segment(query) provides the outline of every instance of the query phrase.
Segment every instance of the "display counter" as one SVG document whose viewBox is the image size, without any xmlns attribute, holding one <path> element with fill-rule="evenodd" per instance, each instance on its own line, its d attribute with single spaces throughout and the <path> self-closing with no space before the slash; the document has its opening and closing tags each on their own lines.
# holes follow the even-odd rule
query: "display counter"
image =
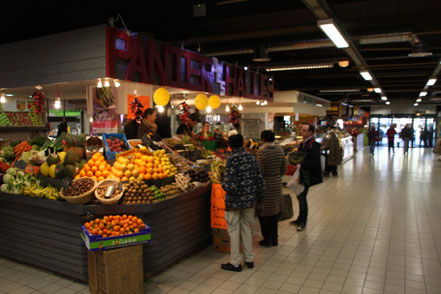
<svg viewBox="0 0 441 294">
<path fill-rule="evenodd" d="M 364 143 L 364 139 L 365 133 L 360 133 L 355 137 L 353 137 L 354 148 L 354 152 L 356 152 L 363 149 Z"/>
<path fill-rule="evenodd" d="M 353 158 L 354 150 L 354 144 L 352 140 L 352 137 L 345 137 L 339 139 L 341 143 L 342 151 L 342 162 L 344 162 L 352 158 Z"/>
<path fill-rule="evenodd" d="M 2 237 L 0 241 L 0 255 L 77 279 L 87 281 L 88 277 L 87 250 L 80 237 L 82 219 L 89 213 L 98 216 L 113 214 L 133 214 L 143 219 L 151 228 L 152 239 L 150 243 L 143 246 L 143 253 L 144 275 L 150 275 L 169 266 L 190 253 L 209 244 L 210 240 L 210 201 L 211 183 L 207 183 L 188 193 L 153 204 L 117 205 L 82 205 L 6 193 L 0 193 L 0 233 Z"/>
</svg>

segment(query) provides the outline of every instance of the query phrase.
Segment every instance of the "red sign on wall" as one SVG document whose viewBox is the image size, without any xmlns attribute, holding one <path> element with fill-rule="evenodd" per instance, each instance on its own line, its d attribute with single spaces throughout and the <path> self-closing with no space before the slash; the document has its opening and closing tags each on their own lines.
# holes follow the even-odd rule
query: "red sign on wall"
<svg viewBox="0 0 441 294">
<path fill-rule="evenodd" d="M 174 87 L 216 94 L 273 101 L 274 83 L 270 76 L 248 71 L 234 65 L 220 62 L 216 59 L 185 50 L 139 35 L 127 35 L 126 31 L 109 27 L 107 27 L 107 50 L 106 54 L 107 60 L 106 69 L 108 77 L 150 84 Z"/>
</svg>

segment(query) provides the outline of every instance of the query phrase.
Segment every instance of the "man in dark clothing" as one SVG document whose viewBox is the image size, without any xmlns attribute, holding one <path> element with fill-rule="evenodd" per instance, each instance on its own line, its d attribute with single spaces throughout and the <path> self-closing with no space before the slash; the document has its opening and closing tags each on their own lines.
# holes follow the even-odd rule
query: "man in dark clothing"
<svg viewBox="0 0 441 294">
<path fill-rule="evenodd" d="M 409 124 L 406 124 L 406 125 L 401 132 L 401 138 L 403 139 L 404 143 L 404 154 L 408 154 L 409 145 L 409 141 L 411 141 L 413 136 L 413 132 Z"/>
<path fill-rule="evenodd" d="M 304 185 L 305 187 L 304 191 L 297 196 L 299 204 L 299 214 L 297 220 L 290 223 L 298 226 L 298 231 L 302 231 L 306 228 L 308 212 L 307 195 L 309 187 L 323 182 L 321 165 L 320 154 L 320 144 L 316 142 L 313 136 L 315 127 L 308 123 L 304 123 L 301 128 L 300 133 L 303 139 L 298 149 L 299 152 L 303 152 L 305 154 L 300 166 L 300 183 Z"/>
<path fill-rule="evenodd" d="M 367 135 L 368 137 L 370 148 L 370 154 L 373 155 L 374 155 L 375 143 L 377 142 L 379 135 L 378 131 L 376 130 L 374 126 L 373 125 Z"/>
<path fill-rule="evenodd" d="M 258 200 L 263 200 L 265 191 L 263 178 L 257 160 L 255 156 L 245 151 L 243 147 L 243 136 L 239 134 L 228 137 L 228 142 L 233 152 L 227 160 L 226 167 L 225 176 L 222 182 L 222 188 L 226 191 L 225 200 L 225 219 L 227 223 L 228 231 L 230 238 L 230 262 L 226 264 L 222 264 L 221 268 L 225 270 L 240 272 L 242 269 L 239 243 L 242 241 L 242 250 L 244 254 L 244 261 L 248 268 L 254 268 L 254 255 L 253 251 L 251 225 L 253 221 L 255 212 L 255 207 Z"/>
<path fill-rule="evenodd" d="M 200 122 L 200 118 L 199 117 L 196 113 L 193 113 L 189 115 L 186 122 L 181 124 L 178 128 L 177 130 L 177 134 L 180 135 L 186 135 L 191 137 L 195 139 L 199 136 L 198 135 L 194 133 L 193 128 Z"/>
<path fill-rule="evenodd" d="M 394 125 L 391 125 L 389 129 L 388 129 L 386 133 L 388 140 L 388 149 L 389 153 L 391 148 L 394 154 L 394 140 L 395 136 L 397 133 Z"/>
<path fill-rule="evenodd" d="M 67 123 L 63 118 L 63 121 L 58 125 L 57 138 L 63 133 L 67 133 L 68 131 L 68 127 Z"/>
</svg>

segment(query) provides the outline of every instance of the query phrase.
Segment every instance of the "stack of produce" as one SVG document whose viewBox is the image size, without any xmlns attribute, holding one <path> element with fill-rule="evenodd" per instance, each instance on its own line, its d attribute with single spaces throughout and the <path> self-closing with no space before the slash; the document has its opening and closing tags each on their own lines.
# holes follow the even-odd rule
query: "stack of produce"
<svg viewBox="0 0 441 294">
<path fill-rule="evenodd" d="M 224 176 L 226 168 L 226 161 L 218 160 L 216 160 L 211 162 L 211 168 L 212 174 L 211 179 L 212 183 L 216 184 L 220 184 Z"/>
<path fill-rule="evenodd" d="M 175 183 L 174 184 L 166 185 L 161 187 L 160 190 L 166 199 L 175 197 L 181 194 L 181 192 Z"/>
<path fill-rule="evenodd" d="M 190 176 L 192 181 L 197 182 L 205 183 L 205 182 L 209 181 L 209 176 L 206 170 L 202 168 L 199 167 L 199 168 L 190 169 L 188 172 L 189 176 Z"/>
<path fill-rule="evenodd" d="M 73 181 L 71 185 L 65 189 L 62 189 L 63 194 L 64 196 L 73 197 L 81 195 L 90 191 L 94 188 L 95 184 L 95 182 L 89 178 L 83 178 Z"/>
<path fill-rule="evenodd" d="M 175 175 L 177 172 L 177 168 L 170 163 L 170 160 L 164 150 L 158 150 L 153 153 L 153 156 L 144 154 L 138 151 L 131 159 L 119 156 L 113 165 L 111 171 L 114 176 L 124 182 L 138 180 L 163 179 Z"/>
<path fill-rule="evenodd" d="M 88 230 L 90 234 L 97 235 L 101 235 L 105 238 L 114 236 L 118 236 L 127 235 L 135 233 L 139 233 L 140 230 L 146 228 L 146 227 L 143 221 L 135 216 L 130 215 L 126 216 L 125 214 L 121 216 L 120 215 L 112 216 L 105 216 L 101 219 L 98 218 L 94 220 L 85 223 L 84 226 Z"/>
<path fill-rule="evenodd" d="M 110 151 L 115 152 L 120 152 L 125 151 L 129 149 L 126 145 L 124 141 L 125 140 L 118 139 L 120 138 L 109 136 L 111 137 L 106 138 L 106 141 Z"/>
<path fill-rule="evenodd" d="M 86 142 L 86 150 L 92 152 L 97 152 L 103 147 L 102 143 L 103 144 L 102 140 L 98 137 L 90 137 Z"/>
<path fill-rule="evenodd" d="M 3 147 L 1 151 L 0 152 L 0 161 L 7 162 L 11 163 L 14 159 L 16 157 L 14 151 L 14 149 L 9 145 L 4 147 Z"/>
<path fill-rule="evenodd" d="M 191 179 L 189 175 L 181 173 L 175 175 L 175 182 L 177 187 L 183 192 L 187 192 L 192 186 L 190 185 L 191 181 Z"/>
<path fill-rule="evenodd" d="M 1 191 L 9 193 L 18 194 L 22 193 L 23 189 L 29 188 L 34 184 L 40 185 L 39 179 L 33 175 L 25 172 L 14 167 L 10 167 L 7 171 L 3 178 L 4 183 L 1 187 Z"/>
<path fill-rule="evenodd" d="M 101 181 L 105 179 L 110 179 L 114 178 L 111 172 L 111 167 L 105 160 L 104 156 L 100 153 L 95 153 L 89 161 L 83 165 L 77 176 L 74 178 L 79 178 L 88 177 L 92 178 L 98 181 Z"/>
<path fill-rule="evenodd" d="M 6 126 L 10 125 L 10 122 L 8 118 L 4 112 L 1 112 L 0 115 L 0 126 Z"/>
<path fill-rule="evenodd" d="M 69 150 L 66 152 L 61 152 L 52 154 L 46 157 L 46 162 L 41 165 L 40 171 L 43 176 L 48 176 L 52 178 L 62 179 L 65 178 L 75 179 L 78 169 L 82 164 L 77 154 L 73 150 Z"/>
<path fill-rule="evenodd" d="M 13 148 L 14 152 L 17 157 L 20 157 L 23 152 L 26 152 L 32 150 L 32 146 L 30 145 L 28 141 L 24 140 L 26 141 L 23 141 L 14 147 Z"/>
<path fill-rule="evenodd" d="M 181 156 L 175 153 L 172 153 L 168 155 L 172 163 L 177 169 L 180 173 L 184 173 L 189 171 L 190 169 L 190 167 L 186 160 Z"/>
<path fill-rule="evenodd" d="M 61 199 L 59 195 L 58 190 L 50 185 L 46 186 L 48 187 L 43 188 L 37 184 L 33 183 L 29 187 L 22 189 L 23 190 L 21 192 L 25 195 L 33 197 L 41 198 L 45 198 L 51 200 L 59 200 Z"/>
</svg>

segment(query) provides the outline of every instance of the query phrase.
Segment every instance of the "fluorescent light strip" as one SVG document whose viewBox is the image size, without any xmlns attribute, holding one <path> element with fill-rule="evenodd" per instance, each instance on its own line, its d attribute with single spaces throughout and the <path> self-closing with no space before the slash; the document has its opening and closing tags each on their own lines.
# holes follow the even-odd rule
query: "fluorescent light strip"
<svg viewBox="0 0 441 294">
<path fill-rule="evenodd" d="M 360 75 L 366 80 L 368 81 L 372 80 L 372 77 L 368 71 L 360 71 Z"/>
<path fill-rule="evenodd" d="M 374 91 L 377 93 L 381 93 L 382 89 L 381 91 L 381 88 L 374 88 Z"/>
<path fill-rule="evenodd" d="M 436 83 L 437 79 L 429 79 L 427 83 L 426 82 L 426 86 L 432 86 Z"/>
<path fill-rule="evenodd" d="M 386 101 L 386 105 L 390 105 L 390 102 L 388 101 Z"/>
<path fill-rule="evenodd" d="M 423 91 L 421 92 L 420 92 L 419 96 L 422 97 L 427 96 L 428 92 L 424 91 Z"/>
<path fill-rule="evenodd" d="M 312 65 L 298 66 L 294 66 L 278 67 L 266 68 L 266 71 L 278 71 L 297 70 L 302 70 L 315 69 L 332 68 L 333 66 L 333 64 L 325 64 L 321 65 Z"/>
<path fill-rule="evenodd" d="M 349 46 L 347 42 L 342 35 L 335 25 L 332 19 L 327 19 L 325 20 L 320 20 L 318 21 L 318 25 L 329 38 L 334 43 L 337 48 L 348 48 Z"/>
<path fill-rule="evenodd" d="M 386 101 L 387 101 L 387 97 L 386 96 L 382 96 L 381 99 L 381 100 Z"/>
<path fill-rule="evenodd" d="M 418 103 L 422 101 L 422 100 L 423 99 L 419 98 L 417 99 L 416 100 L 417 104 Z"/>
<path fill-rule="evenodd" d="M 414 106 L 418 106 L 418 103 L 414 103 Z"/>
</svg>

